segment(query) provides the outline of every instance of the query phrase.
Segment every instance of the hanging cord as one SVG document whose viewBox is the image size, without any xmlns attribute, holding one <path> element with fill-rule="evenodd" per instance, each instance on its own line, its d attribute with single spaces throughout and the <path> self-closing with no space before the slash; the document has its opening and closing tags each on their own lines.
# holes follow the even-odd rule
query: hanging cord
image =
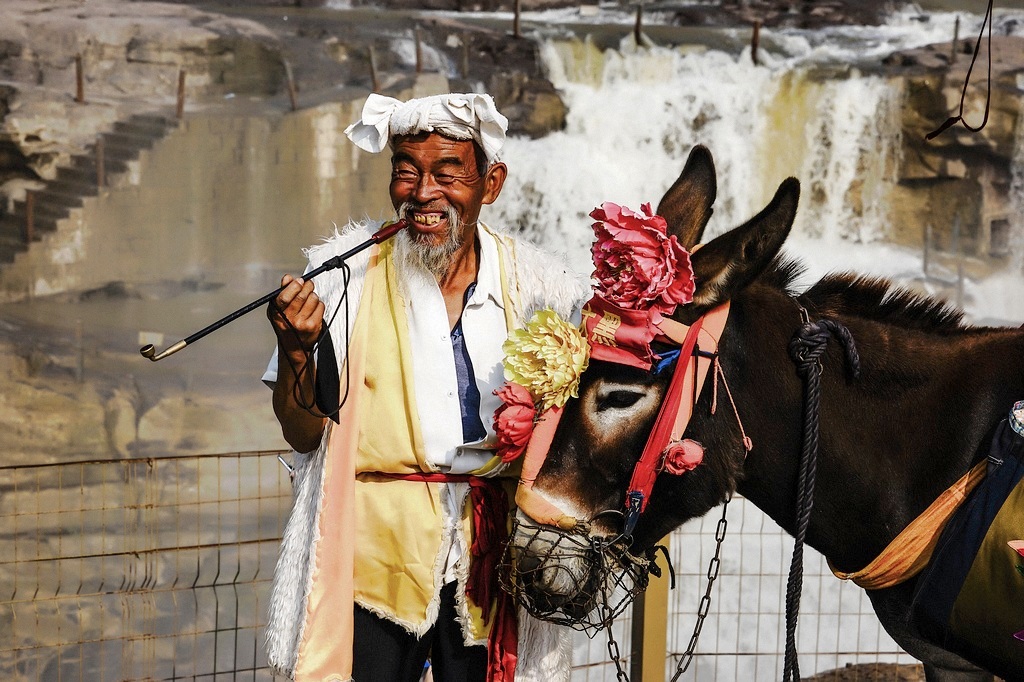
<svg viewBox="0 0 1024 682">
<path fill-rule="evenodd" d="M 744 460 L 753 448 L 752 440 L 747 436 L 740 417 L 739 412 L 720 363 L 719 356 L 716 354 L 714 358 L 713 398 L 712 403 L 711 414 L 714 415 L 717 409 L 719 379 L 724 388 L 728 397 L 741 434 L 741 439 L 744 450 Z"/>
<path fill-rule="evenodd" d="M 804 440 L 797 486 L 797 511 L 795 540 L 786 593 L 786 644 L 783 682 L 797 682 L 800 678 L 795 636 L 802 588 L 803 566 L 803 549 L 812 509 L 819 441 L 819 428 L 822 364 L 821 360 L 830 337 L 834 336 L 842 342 L 847 362 L 855 379 L 860 375 L 860 361 L 852 335 L 846 327 L 834 320 L 824 319 L 811 324 L 806 310 L 801 307 L 802 324 L 790 342 L 789 351 L 805 384 L 805 399 Z"/>
<path fill-rule="evenodd" d="M 348 289 L 351 278 L 351 269 L 344 262 L 339 265 L 343 281 L 343 292 L 331 316 L 325 316 L 321 332 L 317 340 L 305 354 L 305 361 L 297 368 L 288 355 L 284 356 L 295 380 L 293 392 L 293 398 L 298 406 L 313 416 L 319 418 L 333 418 L 338 414 L 347 400 L 350 386 L 347 359 L 350 342 L 350 327 L 348 299 Z M 344 388 L 337 405 L 334 409 L 322 411 L 316 402 L 316 391 L 315 378 L 311 373 L 321 343 L 343 306 L 345 313 L 345 351 L 344 356 L 345 376 Z M 298 331 L 277 304 L 276 299 L 272 299 L 269 304 L 285 322 L 289 330 L 297 340 L 301 340 Z M 301 388 L 307 375 L 313 380 L 312 396 L 307 400 Z"/>
<path fill-rule="evenodd" d="M 992 69 L 992 19 L 994 0 L 989 0 L 986 12 L 974 50 L 972 59 L 966 75 L 961 96 L 958 115 L 947 119 L 939 128 L 926 135 L 926 140 L 930 141 L 950 128 L 958 122 L 962 123 L 966 129 L 972 132 L 979 132 L 984 128 L 988 121 L 990 110 L 992 85 L 991 81 Z M 984 116 L 980 125 L 973 127 L 966 122 L 963 117 L 967 90 L 970 82 L 971 75 L 981 49 L 981 43 L 985 32 L 986 24 L 988 28 L 988 42 L 987 46 L 988 58 L 988 73 L 986 102 Z"/>
</svg>

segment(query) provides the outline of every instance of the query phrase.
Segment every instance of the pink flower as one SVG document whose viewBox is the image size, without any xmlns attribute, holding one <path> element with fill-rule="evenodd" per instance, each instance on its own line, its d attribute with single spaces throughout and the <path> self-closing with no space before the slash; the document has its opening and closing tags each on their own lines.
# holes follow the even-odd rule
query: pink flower
<svg viewBox="0 0 1024 682">
<path fill-rule="evenodd" d="M 670 443 L 665 452 L 664 469 L 668 474 L 679 475 L 694 469 L 702 462 L 704 455 L 704 450 L 701 444 L 690 439 Z"/>
<path fill-rule="evenodd" d="M 520 456 L 525 449 L 532 435 L 536 409 L 533 399 L 529 391 L 517 383 L 506 383 L 494 392 L 502 401 L 502 405 L 494 413 L 494 427 L 498 441 L 497 453 L 503 462 L 509 462 Z"/>
<path fill-rule="evenodd" d="M 695 287 L 689 254 L 674 235 L 667 235 L 667 224 L 663 217 L 652 214 L 650 204 L 642 204 L 640 213 L 607 201 L 589 215 L 597 221 L 593 226 L 596 237 L 592 250 L 598 292 L 608 301 L 622 308 L 641 310 L 653 309 L 665 315 L 670 315 L 677 305 L 689 303 L 692 299 Z"/>
</svg>

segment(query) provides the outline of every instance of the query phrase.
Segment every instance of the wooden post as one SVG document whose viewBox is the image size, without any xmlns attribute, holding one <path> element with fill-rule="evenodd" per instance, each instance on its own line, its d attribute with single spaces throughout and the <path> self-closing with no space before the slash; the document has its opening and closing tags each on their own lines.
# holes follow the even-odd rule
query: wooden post
<svg viewBox="0 0 1024 682">
<path fill-rule="evenodd" d="M 297 110 L 297 104 L 296 89 L 292 69 L 288 60 L 284 60 L 285 71 L 286 71 L 287 84 L 292 112 Z"/>
<path fill-rule="evenodd" d="M 414 27 L 415 64 L 415 72 L 418 74 L 422 73 L 423 67 L 422 45 L 421 32 L 419 26 Z"/>
<path fill-rule="evenodd" d="M 76 85 L 76 90 L 75 103 L 84 103 L 84 86 L 83 63 L 81 54 L 76 54 L 75 59 Z"/>
<path fill-rule="evenodd" d="M 759 40 L 759 36 L 761 25 L 761 20 L 754 21 L 751 43 L 751 53 L 753 64 L 757 67 L 759 64 L 758 56 Z"/>
<path fill-rule="evenodd" d="M 643 4 L 641 1 L 637 6 L 634 28 L 634 38 L 636 46 L 639 47 L 642 45 L 642 28 Z"/>
<path fill-rule="evenodd" d="M 179 120 L 183 119 L 185 95 L 185 85 L 186 73 L 184 69 L 180 69 L 179 73 L 177 93 L 176 118 Z"/>
<path fill-rule="evenodd" d="M 82 382 L 84 378 L 84 355 L 83 332 L 83 325 L 81 319 L 76 319 L 75 329 L 76 363 L 76 367 L 75 376 L 78 383 Z"/>
<path fill-rule="evenodd" d="M 25 240 L 27 245 L 31 245 L 34 240 L 34 214 L 35 194 L 34 190 L 27 190 L 25 202 L 26 218 L 26 223 Z"/>
<path fill-rule="evenodd" d="M 957 259 L 957 280 L 955 304 L 957 308 L 963 308 L 964 302 L 964 285 L 965 281 L 964 260 L 962 256 L 958 254 Z"/>
<path fill-rule="evenodd" d="M 634 603 L 632 615 L 630 677 L 633 682 L 664 682 L 665 678 L 669 592 L 670 579 L 665 570 L 661 578 L 651 577 L 647 590 L 639 595 Z M 669 537 L 665 537 L 660 543 L 669 546 Z"/>
<path fill-rule="evenodd" d="M 955 21 L 953 41 L 951 47 L 950 64 L 956 64 L 957 58 L 960 27 L 960 18 L 958 14 Z"/>
<path fill-rule="evenodd" d="M 468 79 L 470 71 L 469 54 L 470 50 L 469 45 L 470 36 L 469 32 L 464 32 L 462 42 L 462 53 L 461 74 L 463 79 Z"/>
<path fill-rule="evenodd" d="M 372 87 L 372 91 L 376 93 L 380 91 L 380 83 L 378 77 L 375 53 L 373 46 L 371 44 L 368 49 L 369 53 L 369 63 Z"/>
<path fill-rule="evenodd" d="M 963 308 L 964 296 L 964 267 L 961 244 L 961 219 L 959 214 L 955 214 L 953 224 L 953 253 L 957 262 L 957 281 L 955 295 L 955 305 L 959 308 Z"/>
<path fill-rule="evenodd" d="M 514 5 L 513 35 L 517 39 L 522 37 L 521 28 L 521 0 L 515 0 Z"/>
<path fill-rule="evenodd" d="M 928 276 L 929 265 L 932 237 L 932 227 L 930 223 L 927 223 L 925 227 L 924 238 L 924 244 L 922 268 L 923 274 L 926 279 Z"/>
<path fill-rule="evenodd" d="M 97 186 L 101 190 L 105 185 L 105 161 L 104 154 L 105 150 L 104 145 L 104 139 L 102 135 L 98 135 L 96 141 L 95 147 Z"/>
</svg>

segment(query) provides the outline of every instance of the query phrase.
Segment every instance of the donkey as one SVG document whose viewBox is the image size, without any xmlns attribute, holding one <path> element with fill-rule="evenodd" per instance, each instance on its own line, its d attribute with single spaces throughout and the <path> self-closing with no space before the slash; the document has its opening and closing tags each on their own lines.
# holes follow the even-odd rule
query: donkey
<svg viewBox="0 0 1024 682">
<path fill-rule="evenodd" d="M 686 325 L 727 300 L 732 308 L 717 353 L 741 422 L 725 407 L 712 414 L 712 381 L 704 383 L 684 436 L 704 445 L 704 464 L 681 476 L 660 475 L 632 537 L 631 553 L 641 555 L 681 523 L 704 514 L 738 491 L 792 535 L 796 533 L 798 468 L 803 442 L 804 388 L 787 348 L 804 319 L 835 319 L 851 331 L 860 355 L 860 378 L 852 379 L 839 344 L 831 344 L 821 360 L 820 446 L 813 505 L 805 540 L 841 572 L 854 572 L 869 563 L 942 492 L 985 456 L 988 436 L 1017 399 L 1024 398 L 1024 331 L 965 326 L 961 312 L 878 279 L 830 274 L 798 296 L 792 286 L 802 266 L 779 255 L 796 214 L 800 183 L 791 178 L 782 182 L 770 204 L 749 222 L 714 239 L 691 255 L 697 288 L 692 303 L 678 307 L 673 318 Z M 589 534 L 611 536 L 622 533 L 611 510 L 622 509 L 624 492 L 664 395 L 669 375 L 593 360 L 581 379 L 578 398 L 569 402 L 532 489 L 576 518 L 589 519 Z M 923 662 L 928 682 L 991 680 L 990 672 L 929 640 L 911 623 L 911 601 L 917 577 L 893 587 L 868 592 L 881 624 L 904 650 Z M 673 234 L 689 249 L 698 244 L 712 212 L 717 185 L 711 153 L 698 146 L 657 207 Z M 571 590 L 590 579 L 584 575 L 575 580 L 556 579 L 559 572 L 537 571 L 523 590 L 548 601 L 571 603 Z M 561 555 L 562 570 L 585 572 L 586 557 Z M 511 553 L 537 538 L 519 527 L 510 540 Z M 1024 677 L 1024 671 L 984 662 L 989 670 L 1009 679 Z M 548 528 L 550 544 L 556 545 L 558 529 Z M 744 432 L 754 447 L 748 454 L 743 445 Z"/>
</svg>

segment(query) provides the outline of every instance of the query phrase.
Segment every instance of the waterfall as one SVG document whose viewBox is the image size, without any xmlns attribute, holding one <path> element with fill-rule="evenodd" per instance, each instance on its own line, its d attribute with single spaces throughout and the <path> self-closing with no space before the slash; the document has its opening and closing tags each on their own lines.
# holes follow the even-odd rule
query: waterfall
<svg viewBox="0 0 1024 682">
<path fill-rule="evenodd" d="M 821 78 L 811 66 L 792 66 L 785 60 L 768 56 L 755 66 L 748 51 L 733 55 L 718 50 L 657 47 L 638 49 L 629 44 L 602 53 L 588 42 L 549 41 L 543 45 L 543 58 L 554 84 L 562 92 L 568 108 L 567 129 L 538 140 L 510 139 L 504 157 L 511 170 L 496 222 L 520 226 L 537 241 L 568 252 L 574 265 L 588 270 L 589 210 L 607 200 L 638 208 L 641 203 L 655 203 L 679 173 L 692 146 L 704 143 L 714 155 L 718 179 L 718 197 L 708 237 L 744 223 L 768 202 L 780 182 L 791 174 L 802 180 L 803 192 L 796 233 L 807 237 L 838 236 L 856 242 L 874 241 L 885 235 L 885 196 L 887 184 L 893 182 L 894 155 L 899 148 L 899 125 L 895 121 L 900 100 L 896 87 L 882 77 Z"/>
<path fill-rule="evenodd" d="M 851 270 L 909 281 L 921 277 L 921 248 L 893 245 L 893 197 L 901 150 L 902 80 L 869 73 L 858 65 L 875 64 L 890 52 L 950 39 L 956 14 L 907 12 L 894 15 L 885 26 L 763 33 L 757 66 L 748 48 L 729 51 L 702 46 L 636 46 L 631 35 L 613 49 L 600 49 L 589 39 L 550 38 L 542 43 L 541 54 L 548 76 L 562 95 L 568 109 L 565 129 L 537 140 L 510 138 L 503 156 L 510 173 L 500 200 L 485 213 L 486 220 L 520 229 L 547 248 L 566 253 L 571 264 L 582 273 L 590 272 L 591 210 L 606 200 L 637 208 L 648 201 L 654 206 L 679 173 L 692 146 L 704 143 L 715 157 L 719 192 L 705 240 L 741 224 L 765 206 L 782 180 L 792 175 L 801 181 L 800 208 L 787 249 L 808 261 L 810 278 L 832 270 Z M 1024 157 L 1015 160 L 1016 196 L 1024 196 Z M 967 302 L 968 312 L 979 318 L 992 313 L 976 300 Z M 964 37 L 981 24 L 961 13 Z M 1005 32 L 1015 32 L 1015 24 L 1009 21 Z"/>
</svg>

